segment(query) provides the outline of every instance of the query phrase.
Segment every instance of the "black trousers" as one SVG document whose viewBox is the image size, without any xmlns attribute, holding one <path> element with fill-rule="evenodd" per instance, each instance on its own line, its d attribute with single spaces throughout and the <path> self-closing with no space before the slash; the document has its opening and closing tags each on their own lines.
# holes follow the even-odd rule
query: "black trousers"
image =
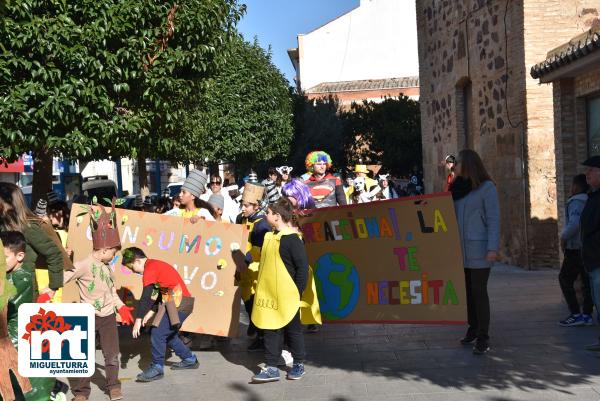
<svg viewBox="0 0 600 401">
<path fill-rule="evenodd" d="M 593 309 L 593 303 L 588 275 L 584 268 L 580 250 L 574 250 L 566 249 L 564 253 L 564 260 L 559 275 L 559 282 L 562 292 L 571 314 L 578 314 L 582 312 L 576 294 L 574 283 L 580 275 L 581 276 L 583 297 L 583 313 L 591 316 Z"/>
<path fill-rule="evenodd" d="M 469 327 L 467 332 L 467 336 L 475 336 L 480 340 L 489 340 L 490 311 L 489 298 L 487 288 L 488 281 L 490 273 L 490 268 L 477 269 L 465 268 L 465 275 L 467 302 L 468 320 Z"/>
<path fill-rule="evenodd" d="M 254 298 L 254 294 L 246 301 L 244 301 L 244 306 L 249 318 L 249 328 L 248 326 L 249 331 L 253 331 L 257 333 L 257 337 L 262 339 L 263 335 L 263 331 L 255 326 L 251 319 L 253 307 Z"/>
<path fill-rule="evenodd" d="M 300 321 L 300 315 L 299 311 L 287 326 L 277 330 L 264 330 L 265 359 L 267 366 L 276 367 L 279 361 L 283 349 L 284 339 L 290 350 L 291 354 L 294 359 L 294 363 L 302 363 L 306 355 L 303 332 L 303 327 Z"/>
</svg>

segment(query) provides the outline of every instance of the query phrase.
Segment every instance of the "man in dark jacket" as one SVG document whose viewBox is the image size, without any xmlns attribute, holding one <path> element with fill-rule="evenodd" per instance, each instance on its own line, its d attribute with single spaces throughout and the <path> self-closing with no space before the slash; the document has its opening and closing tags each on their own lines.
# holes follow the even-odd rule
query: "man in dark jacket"
<svg viewBox="0 0 600 401">
<path fill-rule="evenodd" d="M 586 180 L 590 187 L 590 191 L 586 205 L 581 215 L 581 226 L 582 256 L 584 267 L 589 274 L 591 291 L 596 308 L 596 312 L 600 311 L 600 155 L 596 155 L 586 160 L 583 164 L 586 168 L 585 172 Z M 600 339 L 597 344 L 589 345 L 587 349 L 596 351 L 600 351 Z"/>
</svg>

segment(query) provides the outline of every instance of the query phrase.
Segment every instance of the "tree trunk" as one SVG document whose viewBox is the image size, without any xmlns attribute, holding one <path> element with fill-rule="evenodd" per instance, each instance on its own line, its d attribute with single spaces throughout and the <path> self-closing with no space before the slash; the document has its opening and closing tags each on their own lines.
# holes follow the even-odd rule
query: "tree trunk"
<svg viewBox="0 0 600 401">
<path fill-rule="evenodd" d="M 33 179 L 32 186 L 32 197 L 31 210 L 35 209 L 38 200 L 46 197 L 47 192 L 52 191 L 52 182 L 53 158 L 52 153 L 47 150 L 49 149 L 40 149 L 34 153 Z"/>
<path fill-rule="evenodd" d="M 144 153 L 140 152 L 137 157 L 138 169 L 138 176 L 140 188 L 140 193 L 143 199 L 150 194 L 148 183 L 148 177 L 146 165 L 146 158 Z"/>
</svg>

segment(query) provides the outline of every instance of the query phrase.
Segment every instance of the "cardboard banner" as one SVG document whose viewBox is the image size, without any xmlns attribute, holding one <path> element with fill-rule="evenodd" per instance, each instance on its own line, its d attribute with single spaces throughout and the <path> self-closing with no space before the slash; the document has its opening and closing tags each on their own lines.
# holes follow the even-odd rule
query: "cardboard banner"
<svg viewBox="0 0 600 401">
<path fill-rule="evenodd" d="M 184 321 L 183 331 L 233 337 L 237 335 L 239 318 L 240 298 L 239 288 L 235 284 L 236 266 L 245 267 L 242 252 L 232 252 L 232 249 L 245 250 L 248 232 L 245 226 L 241 225 L 211 222 L 201 220 L 194 224 L 185 218 L 121 209 L 116 209 L 118 226 L 123 248 L 134 246 L 141 248 L 149 258 L 162 260 L 174 266 L 182 277 L 195 299 L 193 313 Z M 73 250 L 75 262 L 86 258 L 92 251 L 91 232 L 89 226 L 89 214 L 81 215 L 84 211 L 83 205 L 73 204 L 69 228 L 68 247 Z M 117 289 L 125 289 L 125 303 L 132 305 L 142 294 L 142 277 L 120 264 L 122 254 L 118 253 L 111 265 L 115 275 Z M 64 289 L 63 302 L 76 302 L 80 300 L 76 283 L 69 283 Z"/>
<path fill-rule="evenodd" d="M 314 210 L 299 219 L 305 240 L 310 262 L 314 269 L 322 316 L 329 322 L 356 323 L 400 323 L 463 324 L 466 319 L 466 299 L 461 247 L 452 198 L 446 194 L 440 194 Z"/>
</svg>

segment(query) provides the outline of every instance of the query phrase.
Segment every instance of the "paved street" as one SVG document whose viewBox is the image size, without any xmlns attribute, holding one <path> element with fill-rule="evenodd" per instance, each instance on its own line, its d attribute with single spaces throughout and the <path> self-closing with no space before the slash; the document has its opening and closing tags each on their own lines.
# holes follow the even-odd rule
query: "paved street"
<svg viewBox="0 0 600 401">
<path fill-rule="evenodd" d="M 582 350 L 583 345 L 593 342 L 600 333 L 600 327 L 560 328 L 556 322 L 567 314 L 556 279 L 558 272 L 549 270 L 528 272 L 516 268 L 500 267 L 493 272 L 491 280 L 492 328 L 492 350 L 486 357 L 473 356 L 470 348 L 459 346 L 458 340 L 464 332 L 464 327 L 381 325 L 328 325 L 319 333 L 306 335 L 307 349 L 307 375 L 300 381 L 253 385 L 247 383 L 262 360 L 262 354 L 248 354 L 245 350 L 248 341 L 242 337 L 206 350 L 196 349 L 202 366 L 196 371 L 175 372 L 167 370 L 164 380 L 147 384 L 133 382 L 141 364 L 145 367 L 149 359 L 148 347 L 138 343 L 134 348 L 129 336 L 122 335 L 122 376 L 125 399 L 133 401 L 202 400 L 243 400 L 247 401 L 292 400 L 354 401 L 359 400 L 431 401 L 476 400 L 501 401 L 536 400 L 600 400 L 600 361 L 595 354 Z M 98 387 L 98 373 L 102 371 L 102 355 L 97 351 L 99 366 L 94 380 L 91 401 L 108 400 Z"/>
</svg>

